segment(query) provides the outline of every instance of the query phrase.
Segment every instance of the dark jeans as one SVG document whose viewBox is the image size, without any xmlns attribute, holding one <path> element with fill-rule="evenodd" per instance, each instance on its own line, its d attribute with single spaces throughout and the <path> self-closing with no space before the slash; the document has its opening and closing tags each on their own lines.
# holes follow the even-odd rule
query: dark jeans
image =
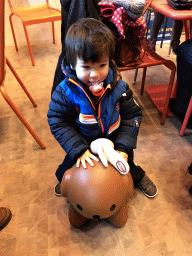
<svg viewBox="0 0 192 256">
<path fill-rule="evenodd" d="M 128 162 L 128 163 L 130 167 L 130 173 L 133 179 L 134 186 L 137 187 L 138 185 L 138 184 L 144 176 L 145 175 L 145 171 L 141 168 L 136 166 L 133 161 L 134 154 L 133 150 L 129 150 L 128 155 L 129 155 Z M 70 169 L 76 163 L 76 159 L 71 159 L 67 154 L 63 162 L 58 168 L 56 172 L 56 176 L 59 182 L 63 181 L 62 180 L 62 178 L 66 170 Z"/>
</svg>

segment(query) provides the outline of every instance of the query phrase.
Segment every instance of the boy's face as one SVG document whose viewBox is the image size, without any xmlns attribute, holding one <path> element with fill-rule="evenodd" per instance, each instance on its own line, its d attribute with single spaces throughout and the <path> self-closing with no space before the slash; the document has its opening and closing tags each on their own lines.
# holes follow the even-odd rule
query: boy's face
<svg viewBox="0 0 192 256">
<path fill-rule="evenodd" d="M 87 90 L 92 91 L 91 87 L 97 86 L 99 84 L 103 82 L 106 78 L 108 74 L 109 68 L 109 57 L 105 55 L 105 56 L 102 57 L 100 61 L 96 62 L 92 62 L 90 61 L 85 63 L 82 59 L 78 58 L 77 59 L 76 68 L 75 66 L 76 74 L 78 79 L 85 84 Z"/>
</svg>

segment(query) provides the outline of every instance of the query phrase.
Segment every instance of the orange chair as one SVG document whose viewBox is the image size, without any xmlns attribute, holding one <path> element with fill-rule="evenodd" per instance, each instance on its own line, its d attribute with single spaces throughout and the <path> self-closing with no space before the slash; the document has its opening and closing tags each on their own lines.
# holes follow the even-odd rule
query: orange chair
<svg viewBox="0 0 192 256">
<path fill-rule="evenodd" d="M 24 85 L 14 69 L 8 59 L 5 57 L 4 52 L 4 44 L 4 10 L 5 0 L 0 0 L 0 91 L 4 98 L 12 109 L 23 123 L 28 130 L 43 150 L 45 147 L 45 146 L 39 138 L 31 127 L 17 108 L 14 104 L 10 98 L 7 93 L 4 85 L 5 75 L 5 65 L 7 64 L 17 80 L 28 97 L 32 103 L 35 108 L 37 106 L 35 102 Z"/>
<path fill-rule="evenodd" d="M 157 108 L 162 114 L 161 120 L 161 124 L 164 124 L 165 122 L 166 117 L 168 113 L 169 108 L 168 107 L 171 96 L 174 81 L 176 70 L 176 66 L 174 62 L 170 60 L 165 59 L 159 55 L 154 51 L 150 48 L 149 42 L 145 39 L 144 38 L 146 45 L 145 54 L 142 60 L 137 64 L 133 66 L 125 67 L 119 67 L 119 72 L 135 69 L 143 68 L 143 72 L 141 88 L 140 94 L 142 95 L 144 91 L 145 82 L 147 67 L 153 66 L 162 65 L 166 66 L 171 72 L 170 79 L 168 84 L 148 86 L 147 88 L 148 90 L 148 96 L 153 95 L 153 91 L 155 91 L 161 96 L 163 90 L 163 94 L 165 91 L 165 99 L 163 102 L 157 98 L 153 100 L 152 97 L 150 97 Z"/>
<path fill-rule="evenodd" d="M 33 56 L 29 39 L 27 31 L 26 26 L 31 25 L 37 24 L 41 23 L 52 22 L 53 42 L 54 44 L 55 42 L 54 21 L 62 20 L 61 19 L 61 10 L 50 7 L 48 0 L 46 0 L 46 4 L 40 5 L 13 8 L 11 2 L 11 0 L 8 0 L 8 1 L 11 11 L 9 18 L 12 32 L 15 45 L 16 51 L 18 51 L 18 49 L 15 35 L 13 27 L 12 18 L 13 15 L 20 17 L 21 21 L 22 21 L 26 38 L 30 55 L 33 67 L 35 65 Z"/>
</svg>

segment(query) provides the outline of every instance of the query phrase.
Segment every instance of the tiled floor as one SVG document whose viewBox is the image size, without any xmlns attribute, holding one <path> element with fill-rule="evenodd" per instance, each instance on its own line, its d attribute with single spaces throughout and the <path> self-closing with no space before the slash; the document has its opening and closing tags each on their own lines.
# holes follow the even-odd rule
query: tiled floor
<svg viewBox="0 0 192 256">
<path fill-rule="evenodd" d="M 13 214 L 11 222 L 0 233 L 0 256 L 34 256 L 38 255 L 59 256 L 67 255 L 106 256 L 126 255 L 137 256 L 185 256 L 192 255 L 192 198 L 187 191 L 192 184 L 192 177 L 187 172 L 187 168 L 192 160 L 192 130 L 187 130 L 184 137 L 179 137 L 180 123 L 175 117 L 168 117 L 164 126 L 160 125 L 160 115 L 149 99 L 147 95 L 140 96 L 139 91 L 141 80 L 141 70 L 139 74 L 136 85 L 130 84 L 137 99 L 143 110 L 143 119 L 138 140 L 138 144 L 135 153 L 135 161 L 141 166 L 157 185 L 159 191 L 157 197 L 153 199 L 146 198 L 139 190 L 135 190 L 134 196 L 130 204 L 129 218 L 124 228 L 114 228 L 108 221 L 102 221 L 98 224 L 85 230 L 75 229 L 70 226 L 67 215 L 68 211 L 68 201 L 64 198 L 55 196 L 53 190 L 56 183 L 55 170 L 62 160 L 65 154 L 51 134 L 46 119 L 55 67 L 61 49 L 60 44 L 54 45 L 48 44 L 32 46 L 36 65 L 32 66 L 26 46 L 21 48 L 17 54 L 13 47 L 6 48 L 6 55 L 33 96 L 38 106 L 34 108 L 22 91 L 8 68 L 5 82 L 7 90 L 10 96 L 47 147 L 42 151 L 36 142 L 6 103 L 0 96 L 0 206 L 6 206 L 10 208 Z M 148 68 L 146 85 L 168 81 L 168 72 L 164 67 Z M 123 78 L 132 82 L 134 73 L 130 71 L 123 74 Z M 162 49 L 157 48 L 158 52 L 167 57 L 168 45 L 164 45 Z M 170 58 L 175 61 L 176 57 L 172 54 Z"/>
</svg>

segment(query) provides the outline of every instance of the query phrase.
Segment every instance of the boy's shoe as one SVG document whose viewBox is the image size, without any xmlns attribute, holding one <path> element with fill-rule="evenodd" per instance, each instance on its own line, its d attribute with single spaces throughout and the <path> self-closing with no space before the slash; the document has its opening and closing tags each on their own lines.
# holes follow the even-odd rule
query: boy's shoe
<svg viewBox="0 0 192 256">
<path fill-rule="evenodd" d="M 54 192 L 56 196 L 62 196 L 61 193 L 61 184 L 59 183 L 58 182 L 54 189 Z"/>
<path fill-rule="evenodd" d="M 138 187 L 144 194 L 146 196 L 150 198 L 152 198 L 156 196 L 157 194 L 157 188 L 156 186 L 146 174 L 145 175 L 140 182 L 139 181 Z"/>
<path fill-rule="evenodd" d="M 0 230 L 2 230 L 9 222 L 11 220 L 12 214 L 10 210 L 11 209 L 9 209 L 5 207 L 0 207 Z"/>
</svg>

